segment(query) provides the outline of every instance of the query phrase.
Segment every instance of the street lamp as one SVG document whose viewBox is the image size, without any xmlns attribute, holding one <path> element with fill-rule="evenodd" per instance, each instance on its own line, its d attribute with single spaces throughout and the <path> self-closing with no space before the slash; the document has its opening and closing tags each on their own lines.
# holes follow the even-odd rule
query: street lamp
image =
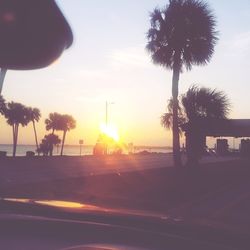
<svg viewBox="0 0 250 250">
<path fill-rule="evenodd" d="M 82 154 L 82 146 L 84 143 L 85 142 L 81 139 L 79 140 L 80 150 L 80 157 Z"/>
<path fill-rule="evenodd" d="M 114 104 L 114 102 L 110 102 L 106 101 L 106 107 L 105 105 L 106 109 L 106 115 L 105 119 L 106 117 L 105 122 L 106 128 L 107 130 L 108 124 L 108 106 Z M 106 145 L 105 149 L 105 153 L 103 154 L 107 155 L 108 153 L 108 145 Z"/>
<path fill-rule="evenodd" d="M 115 102 L 110 102 L 106 101 L 106 128 L 108 125 L 108 107 L 109 105 L 113 105 L 114 103 Z"/>
</svg>

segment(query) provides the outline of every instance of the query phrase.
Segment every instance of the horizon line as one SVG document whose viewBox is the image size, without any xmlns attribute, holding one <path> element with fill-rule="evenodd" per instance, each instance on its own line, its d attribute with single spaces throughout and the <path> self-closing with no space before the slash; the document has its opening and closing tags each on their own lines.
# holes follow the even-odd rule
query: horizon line
<svg viewBox="0 0 250 250">
<path fill-rule="evenodd" d="M 147 148 L 163 148 L 172 149 L 172 146 L 162 146 L 158 145 L 160 146 L 144 145 L 134 145 L 134 147 Z M 13 146 L 13 144 L 11 143 L 0 143 L 0 146 Z M 19 144 L 16 146 L 33 146 L 37 147 L 36 146 L 35 144 Z M 66 144 L 63 146 L 80 146 L 80 144 Z M 83 146 L 88 147 L 94 147 L 94 145 L 88 144 L 90 145 L 85 144 L 87 145 L 84 144 L 81 146 L 85 147 Z"/>
</svg>

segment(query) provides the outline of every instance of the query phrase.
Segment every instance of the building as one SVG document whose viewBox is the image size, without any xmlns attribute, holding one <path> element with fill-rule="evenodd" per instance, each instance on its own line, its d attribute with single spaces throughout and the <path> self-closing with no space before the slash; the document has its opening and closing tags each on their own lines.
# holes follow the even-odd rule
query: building
<svg viewBox="0 0 250 250">
<path fill-rule="evenodd" d="M 250 155 L 250 140 L 244 140 L 250 137 L 250 119 L 211 119 L 203 118 L 201 119 L 197 119 L 194 123 L 189 122 L 183 125 L 182 126 L 182 130 L 185 132 L 187 153 L 194 156 L 201 155 L 204 151 L 206 147 L 206 137 L 227 137 L 242 138 L 241 148 L 241 152 L 245 155 Z M 226 147 L 226 143 L 225 139 L 220 141 L 219 140 L 220 147 L 219 153 L 223 153 L 223 147 Z"/>
</svg>

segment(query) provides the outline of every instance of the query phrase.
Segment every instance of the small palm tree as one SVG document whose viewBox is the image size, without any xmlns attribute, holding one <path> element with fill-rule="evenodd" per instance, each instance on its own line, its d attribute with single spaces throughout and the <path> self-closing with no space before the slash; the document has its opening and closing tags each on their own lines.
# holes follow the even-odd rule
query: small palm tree
<svg viewBox="0 0 250 250">
<path fill-rule="evenodd" d="M 227 96 L 223 91 L 219 91 L 215 89 L 206 88 L 204 87 L 199 87 L 193 84 L 188 90 L 182 97 L 182 105 L 184 109 L 187 118 L 189 122 L 194 123 L 198 120 L 203 118 L 210 119 L 226 119 L 228 114 L 230 110 L 230 104 L 229 100 Z"/>
<path fill-rule="evenodd" d="M 46 130 L 52 130 L 52 133 L 53 135 L 55 130 L 60 130 L 61 116 L 59 113 L 53 112 L 55 113 L 50 113 L 48 118 L 45 120 Z"/>
<path fill-rule="evenodd" d="M 61 130 L 63 131 L 63 136 L 61 150 L 61 157 L 63 154 L 64 145 L 65 143 L 66 133 L 72 129 L 74 129 L 76 126 L 76 122 L 74 118 L 70 115 L 66 115 L 66 114 L 61 116 L 60 129 Z"/>
<path fill-rule="evenodd" d="M 53 134 L 48 134 L 47 136 L 46 134 L 40 145 L 37 151 L 39 155 L 41 153 L 45 156 L 52 156 L 53 154 L 53 150 L 54 146 L 59 145 L 61 142 L 60 138 L 57 135 Z"/>
<path fill-rule="evenodd" d="M 167 112 L 162 115 L 161 118 L 161 124 L 164 128 L 168 129 L 172 129 L 173 127 L 173 99 L 170 99 L 168 102 L 167 108 Z M 182 134 L 181 125 L 185 123 L 186 122 L 186 118 L 183 112 L 183 110 L 181 106 L 179 104 L 179 100 L 178 103 L 178 122 L 179 134 Z"/>
<path fill-rule="evenodd" d="M 182 104 L 188 123 L 188 131 L 186 134 L 187 146 L 186 144 L 187 149 L 188 165 L 193 166 L 197 165 L 199 157 L 200 157 L 204 149 L 205 144 L 205 140 L 204 129 L 206 129 L 207 124 L 216 120 L 226 119 L 228 114 L 230 110 L 230 104 L 229 100 L 224 92 L 213 89 L 201 87 L 193 86 L 182 96 Z"/>
<path fill-rule="evenodd" d="M 8 124 L 12 126 L 13 136 L 13 154 L 14 158 L 16 155 L 16 151 L 18 138 L 18 133 L 19 127 L 21 124 L 24 128 L 25 125 L 26 127 L 29 122 L 29 114 L 28 110 L 24 105 L 20 103 L 10 102 L 11 103 L 7 103 L 6 108 L 4 114 Z"/>
<path fill-rule="evenodd" d="M 181 166 L 180 151 L 179 133 L 178 124 L 178 92 L 179 78 L 184 66 L 190 71 L 193 65 L 203 65 L 208 63 L 212 57 L 217 39 L 217 34 L 215 30 L 215 19 L 207 4 L 199 0 L 170 0 L 168 5 L 163 9 L 156 8 L 151 14 L 151 27 L 149 30 L 147 35 L 148 43 L 146 47 L 150 54 L 154 63 L 162 66 L 173 71 L 172 84 L 173 112 L 173 152 L 174 162 L 176 166 Z"/>
<path fill-rule="evenodd" d="M 39 109 L 37 108 L 33 108 L 29 107 L 28 110 L 29 115 L 29 119 L 32 123 L 34 132 L 36 145 L 38 151 L 39 146 L 38 143 L 37 133 L 35 123 L 38 122 L 39 122 L 41 115 L 41 113 Z"/>
</svg>

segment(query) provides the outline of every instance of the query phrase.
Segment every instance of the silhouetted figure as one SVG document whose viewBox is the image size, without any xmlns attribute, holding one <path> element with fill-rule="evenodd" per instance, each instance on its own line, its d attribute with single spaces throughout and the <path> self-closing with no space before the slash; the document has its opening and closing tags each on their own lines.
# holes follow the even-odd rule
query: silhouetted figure
<svg viewBox="0 0 250 250">
<path fill-rule="evenodd" d="M 241 141 L 240 148 L 240 152 L 242 156 L 247 157 L 249 158 L 250 156 L 250 139 L 242 139 Z"/>
<path fill-rule="evenodd" d="M 223 156 L 228 154 L 229 153 L 229 149 L 228 140 L 226 139 L 217 139 L 216 148 L 216 152 L 218 155 L 222 155 Z"/>
</svg>

